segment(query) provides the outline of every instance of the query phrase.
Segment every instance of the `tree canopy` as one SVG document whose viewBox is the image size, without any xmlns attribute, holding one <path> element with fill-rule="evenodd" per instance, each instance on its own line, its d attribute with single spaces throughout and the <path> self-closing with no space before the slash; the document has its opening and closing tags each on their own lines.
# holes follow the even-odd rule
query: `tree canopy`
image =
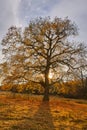
<svg viewBox="0 0 87 130">
<path fill-rule="evenodd" d="M 7 83 L 11 83 L 9 82 L 16 83 L 27 82 L 31 80 L 34 82 L 37 82 L 41 84 L 41 85 L 44 89 L 44 99 L 42 100 L 49 100 L 49 90 L 52 85 L 57 82 L 62 80 L 66 80 L 66 79 L 69 75 L 73 75 L 76 70 L 82 67 L 86 67 L 86 47 L 81 43 L 72 42 L 67 38 L 71 36 L 76 36 L 78 33 L 77 26 L 73 23 L 67 18 L 63 19 L 55 17 L 52 21 L 49 17 L 43 18 L 39 17 L 41 18 L 37 18 L 29 23 L 29 26 L 25 27 L 23 31 L 21 28 L 14 27 L 14 26 L 9 28 L 8 32 L 2 42 L 4 58 L 5 58 L 4 66 L 5 74 L 3 71 L 4 77 L 3 83 Z"/>
</svg>

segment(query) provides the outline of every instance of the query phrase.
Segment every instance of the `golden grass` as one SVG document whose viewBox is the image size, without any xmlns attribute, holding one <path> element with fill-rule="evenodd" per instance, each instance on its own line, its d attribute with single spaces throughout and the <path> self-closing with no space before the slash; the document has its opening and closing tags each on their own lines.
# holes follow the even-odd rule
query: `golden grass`
<svg viewBox="0 0 87 130">
<path fill-rule="evenodd" d="M 56 97 L 52 97 L 51 96 L 49 104 L 48 102 L 43 103 L 42 100 L 42 96 L 37 96 L 21 94 L 16 94 L 0 92 L 0 130 L 87 130 L 87 101 L 83 100 L 78 100 L 68 99 Z"/>
</svg>

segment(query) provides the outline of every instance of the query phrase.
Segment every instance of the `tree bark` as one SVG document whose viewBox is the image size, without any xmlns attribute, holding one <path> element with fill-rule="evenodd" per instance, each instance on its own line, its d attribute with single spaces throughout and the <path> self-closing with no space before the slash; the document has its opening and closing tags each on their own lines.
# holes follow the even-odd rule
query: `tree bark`
<svg viewBox="0 0 87 130">
<path fill-rule="evenodd" d="M 45 88 L 44 93 L 43 101 L 49 101 L 49 86 L 45 86 L 44 90 Z"/>
<path fill-rule="evenodd" d="M 49 67 L 46 71 L 45 76 L 45 81 L 44 94 L 43 101 L 49 101 L 49 80 L 48 76 L 49 72 Z"/>
</svg>

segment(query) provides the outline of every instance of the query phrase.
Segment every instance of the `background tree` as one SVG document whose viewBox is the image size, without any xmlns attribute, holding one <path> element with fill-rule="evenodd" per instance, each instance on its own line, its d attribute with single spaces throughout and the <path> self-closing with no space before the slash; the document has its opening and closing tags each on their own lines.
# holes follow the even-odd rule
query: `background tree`
<svg viewBox="0 0 87 130">
<path fill-rule="evenodd" d="M 44 96 L 43 101 L 48 101 L 49 99 L 49 90 L 56 82 L 60 81 L 64 78 L 65 81 L 66 79 L 65 75 L 68 74 L 84 65 L 82 64 L 80 65 L 78 61 L 81 60 L 83 53 L 85 56 L 85 48 L 82 44 L 74 42 L 69 42 L 68 37 L 77 35 L 77 28 L 75 24 L 71 22 L 68 18 L 63 19 L 55 17 L 53 21 L 48 17 L 46 18 L 38 18 L 33 21 L 30 22 L 28 27 L 25 27 L 24 31 L 23 32 L 19 29 L 15 27 L 11 27 L 8 31 L 8 32 L 5 38 L 3 39 L 2 43 L 3 47 L 4 45 L 3 54 L 5 54 L 6 61 L 10 68 L 9 73 L 12 78 L 7 78 L 10 79 L 17 81 L 23 81 L 27 82 L 27 81 L 31 80 L 34 82 L 38 82 L 44 89 Z M 5 80 L 5 82 L 7 77 L 6 75 Z"/>
</svg>

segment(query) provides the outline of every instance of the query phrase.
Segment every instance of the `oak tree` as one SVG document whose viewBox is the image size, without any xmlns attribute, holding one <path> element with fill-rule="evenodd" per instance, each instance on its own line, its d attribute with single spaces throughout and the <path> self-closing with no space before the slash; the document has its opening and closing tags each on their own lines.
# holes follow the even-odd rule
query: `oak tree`
<svg viewBox="0 0 87 130">
<path fill-rule="evenodd" d="M 25 27 L 23 31 L 19 28 L 15 27 L 11 27 L 8 31 L 7 36 L 3 39 L 2 43 L 3 47 L 3 53 L 7 64 L 7 68 L 9 69 L 8 75 L 7 73 L 3 81 L 7 82 L 6 81 L 15 83 L 20 82 L 27 82 L 31 80 L 31 81 L 39 83 L 44 89 L 44 96 L 43 101 L 49 101 L 49 89 L 57 82 L 62 80 L 66 80 L 65 76 L 74 71 L 82 66 L 85 66 L 82 64 L 78 64 L 78 61 L 85 57 L 85 48 L 82 43 L 71 42 L 70 37 L 78 35 L 77 26 L 73 23 L 67 18 L 63 19 L 55 17 L 52 21 L 49 17 L 43 18 L 39 17 L 41 18 L 37 18 L 29 23 L 29 26 Z"/>
</svg>

